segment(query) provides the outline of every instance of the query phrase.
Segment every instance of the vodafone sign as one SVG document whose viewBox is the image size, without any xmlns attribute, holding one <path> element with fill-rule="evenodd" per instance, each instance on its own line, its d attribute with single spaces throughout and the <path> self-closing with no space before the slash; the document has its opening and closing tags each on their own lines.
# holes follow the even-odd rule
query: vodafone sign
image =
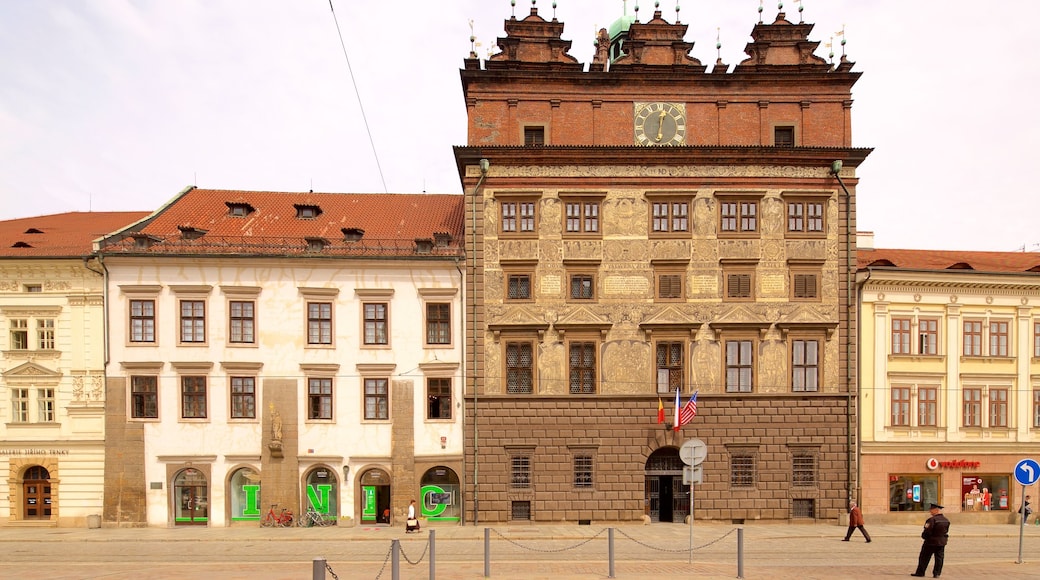
<svg viewBox="0 0 1040 580">
<path fill-rule="evenodd" d="M 929 458 L 926 462 L 926 468 L 931 471 L 941 468 L 951 469 L 964 468 L 979 468 L 982 462 L 957 459 L 959 460 L 940 461 L 935 458 Z"/>
</svg>

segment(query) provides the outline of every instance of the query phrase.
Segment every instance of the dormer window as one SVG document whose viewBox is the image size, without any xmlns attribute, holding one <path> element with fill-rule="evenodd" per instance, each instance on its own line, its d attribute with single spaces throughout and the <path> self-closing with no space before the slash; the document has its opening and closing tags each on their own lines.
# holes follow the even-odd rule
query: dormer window
<svg viewBox="0 0 1040 580">
<path fill-rule="evenodd" d="M 178 229 L 181 233 L 181 237 L 185 240 L 194 240 L 200 238 L 208 232 L 191 226 L 178 226 Z"/>
<path fill-rule="evenodd" d="M 453 238 L 452 238 L 451 234 L 443 232 L 434 233 L 434 246 L 440 248 L 444 248 L 448 246 L 451 242 Z"/>
<path fill-rule="evenodd" d="M 341 231 L 343 233 L 345 241 L 350 242 L 355 242 L 361 240 L 364 235 L 365 231 L 363 229 L 355 228 L 342 228 Z"/>
<path fill-rule="evenodd" d="M 135 234 L 133 236 L 135 249 L 143 250 L 148 249 L 152 246 L 155 241 L 153 237 L 143 234 Z"/>
<path fill-rule="evenodd" d="M 307 251 L 312 252 L 319 252 L 323 251 L 328 244 L 327 240 L 323 238 L 305 238 L 307 245 Z"/>
<path fill-rule="evenodd" d="M 19 241 L 14 243 L 11 247 L 16 248 L 31 248 L 33 247 L 29 244 L 23 241 Z"/>
<path fill-rule="evenodd" d="M 44 232 L 36 228 L 29 228 L 23 233 L 28 234 L 40 234 L 44 233 Z"/>
<path fill-rule="evenodd" d="M 235 217 L 244 217 L 255 211 L 254 207 L 247 203 L 235 202 L 225 202 L 228 208 L 228 215 Z"/>
<path fill-rule="evenodd" d="M 416 239 L 415 241 L 417 254 L 429 254 L 432 252 L 433 244 L 433 240 L 427 238 L 425 239 Z"/>
<path fill-rule="evenodd" d="M 952 270 L 956 269 L 967 270 L 975 270 L 970 264 L 963 262 L 959 262 L 949 266 L 947 269 L 951 269 Z"/>
<path fill-rule="evenodd" d="M 319 206 L 313 205 L 294 204 L 296 211 L 296 217 L 299 219 L 316 219 L 322 212 Z"/>
</svg>

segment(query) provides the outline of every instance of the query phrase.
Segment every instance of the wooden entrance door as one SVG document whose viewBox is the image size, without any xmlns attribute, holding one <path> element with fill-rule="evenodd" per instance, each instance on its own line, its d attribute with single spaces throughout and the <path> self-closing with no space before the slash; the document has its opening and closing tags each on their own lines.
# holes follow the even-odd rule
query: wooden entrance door
<svg viewBox="0 0 1040 580">
<path fill-rule="evenodd" d="M 26 471 L 23 480 L 23 518 L 27 520 L 46 520 L 50 518 L 52 509 L 51 488 L 49 472 L 41 466 L 33 466 Z"/>
</svg>

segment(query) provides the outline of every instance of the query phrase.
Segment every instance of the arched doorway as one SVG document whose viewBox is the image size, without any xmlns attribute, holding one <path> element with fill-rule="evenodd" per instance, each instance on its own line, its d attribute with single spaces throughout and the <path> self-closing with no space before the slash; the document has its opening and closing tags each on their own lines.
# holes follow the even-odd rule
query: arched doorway
<svg viewBox="0 0 1040 580">
<path fill-rule="evenodd" d="M 648 459 L 645 468 L 645 509 L 652 522 L 684 522 L 690 508 L 689 487 L 683 484 L 683 464 L 679 456 L 678 449 L 673 447 L 657 449 Z"/>
<path fill-rule="evenodd" d="M 208 487 L 205 475 L 197 469 L 189 468 L 182 470 L 175 475 L 173 485 L 174 519 L 175 525 L 206 525 L 208 521 Z"/>
<path fill-rule="evenodd" d="M 259 473 L 250 467 L 243 467 L 234 471 L 229 479 L 228 497 L 230 498 L 230 522 L 237 522 L 244 521 L 251 522 L 256 522 L 260 520 L 261 514 L 259 503 L 261 482 Z"/>
<path fill-rule="evenodd" d="M 338 485 L 335 471 L 325 466 L 319 466 L 310 470 L 305 477 L 306 487 L 306 498 L 303 506 L 304 510 L 311 508 L 323 515 L 334 520 L 338 518 Z"/>
<path fill-rule="evenodd" d="M 46 520 L 51 517 L 52 505 L 50 475 L 47 469 L 38 465 L 27 468 L 23 476 L 23 519 L 30 520 Z"/>
<path fill-rule="evenodd" d="M 425 472 L 421 479 L 421 516 L 430 521 L 446 521 L 459 522 L 461 515 L 460 487 L 458 475 L 450 468 L 443 466 L 437 466 Z"/>
<path fill-rule="evenodd" d="M 361 493 L 361 524 L 390 524 L 390 515 L 391 481 L 389 475 L 381 469 L 369 469 L 360 476 Z"/>
</svg>

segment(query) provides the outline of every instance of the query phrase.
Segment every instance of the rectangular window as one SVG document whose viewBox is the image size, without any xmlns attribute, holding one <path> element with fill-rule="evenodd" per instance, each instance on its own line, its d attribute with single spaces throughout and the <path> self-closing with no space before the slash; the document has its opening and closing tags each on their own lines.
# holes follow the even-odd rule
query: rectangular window
<svg viewBox="0 0 1040 580">
<path fill-rule="evenodd" d="M 42 285 L 38 284 L 26 284 L 24 287 L 24 291 L 28 293 L 42 293 Z"/>
<path fill-rule="evenodd" d="M 241 343 L 252 344 L 255 340 L 255 302 L 251 301 L 229 301 L 229 323 L 230 329 L 229 338 L 229 342 L 234 343 Z"/>
<path fill-rule="evenodd" d="M 673 272 L 662 273 L 656 273 L 657 289 L 657 299 L 662 300 L 680 300 L 684 297 L 683 288 L 683 283 L 685 276 L 683 273 Z"/>
<path fill-rule="evenodd" d="M 427 398 L 428 402 L 427 411 L 427 419 L 452 419 L 452 399 L 451 378 L 429 378 L 427 381 Z"/>
<path fill-rule="evenodd" d="M 725 272 L 725 298 L 728 300 L 746 300 L 753 299 L 754 277 L 753 272 Z"/>
<path fill-rule="evenodd" d="M 531 233 L 535 232 L 535 203 L 531 201 L 508 201 L 501 204 L 502 212 L 502 218 L 501 225 L 503 233 Z"/>
<path fill-rule="evenodd" d="M 684 380 L 684 371 L 683 342 L 658 342 L 656 348 L 657 389 L 658 393 L 672 393 L 677 390 L 682 391 Z"/>
<path fill-rule="evenodd" d="M 978 388 L 966 388 L 962 390 L 963 396 L 963 427 L 981 427 L 981 409 L 982 389 Z"/>
<path fill-rule="evenodd" d="M 131 376 L 131 417 L 135 418 L 158 419 L 158 400 L 157 377 L 153 376 Z"/>
<path fill-rule="evenodd" d="M 506 353 L 505 359 L 506 373 L 506 386 L 508 394 L 533 394 L 533 346 L 531 342 L 510 342 L 505 345 Z"/>
<path fill-rule="evenodd" d="M 731 487 L 738 488 L 743 488 L 754 487 L 755 483 L 755 455 L 750 453 L 735 453 L 731 455 Z"/>
<path fill-rule="evenodd" d="M 794 127 L 786 126 L 779 126 L 774 128 L 774 146 L 779 147 L 794 147 L 794 138 L 795 132 Z"/>
<path fill-rule="evenodd" d="M 571 342 L 569 352 L 569 382 L 570 394 L 596 394 L 596 352 L 597 346 L 595 342 Z"/>
<path fill-rule="evenodd" d="M 531 300 L 531 274 L 509 274 L 507 285 L 507 300 Z"/>
<path fill-rule="evenodd" d="M 1035 388 L 1033 392 L 1033 404 L 1032 402 L 1033 414 L 1032 412 L 1033 417 L 1032 426 L 1035 428 L 1040 428 L 1040 388 Z"/>
<path fill-rule="evenodd" d="M 528 500 L 514 500 L 510 502 L 510 521 L 531 521 L 531 502 Z"/>
<path fill-rule="evenodd" d="M 927 427 L 934 427 L 938 425 L 937 420 L 937 397 L 938 389 L 935 387 L 919 387 L 918 392 L 918 426 Z"/>
<path fill-rule="evenodd" d="M 38 421 L 47 423 L 55 421 L 55 390 L 51 388 L 37 389 L 38 417 Z"/>
<path fill-rule="evenodd" d="M 817 464 L 816 455 L 805 453 L 798 453 L 792 456 L 792 486 L 797 487 L 814 487 L 817 483 Z"/>
<path fill-rule="evenodd" d="M 363 306 L 364 318 L 364 345 L 388 345 L 388 316 L 387 318 L 388 306 L 386 303 L 365 303 Z"/>
<path fill-rule="evenodd" d="M 37 330 L 38 348 L 41 350 L 55 350 L 55 319 L 37 319 Z"/>
<path fill-rule="evenodd" d="M 528 126 L 524 128 L 524 146 L 545 146 L 545 128 L 540 126 Z"/>
<path fill-rule="evenodd" d="M 792 299 L 797 300 L 817 300 L 820 298 L 819 287 L 820 274 L 816 272 L 810 273 L 791 271 L 792 295 Z"/>
<path fill-rule="evenodd" d="M 385 420 L 389 419 L 389 406 L 388 379 L 382 378 L 366 378 L 364 381 L 365 395 L 365 420 Z"/>
<path fill-rule="evenodd" d="M 815 234 L 824 232 L 823 206 L 823 202 L 790 202 L 787 204 L 788 214 L 788 232 L 795 233 L 806 233 Z"/>
<path fill-rule="evenodd" d="M 205 302 L 200 300 L 182 300 L 180 303 L 180 325 L 181 331 L 180 342 L 187 343 L 200 343 L 205 342 Z"/>
<path fill-rule="evenodd" d="M 720 231 L 724 233 L 752 233 L 757 231 L 757 201 L 738 201 L 724 201 L 720 203 Z"/>
<path fill-rule="evenodd" d="M 690 231 L 689 218 L 689 202 L 683 201 L 658 201 L 652 203 L 652 232 L 659 233 L 681 233 Z"/>
<path fill-rule="evenodd" d="M 600 205 L 599 201 L 567 201 L 565 204 L 565 232 L 571 234 L 592 234 L 599 233 L 599 211 Z"/>
<path fill-rule="evenodd" d="M 891 390 L 891 426 L 896 427 L 903 427 L 910 426 L 910 419 L 911 391 L 910 387 L 899 387 L 893 386 Z"/>
<path fill-rule="evenodd" d="M 989 427 L 993 428 L 998 427 L 1008 427 L 1008 389 L 1000 388 L 990 388 L 988 393 L 989 397 Z"/>
<path fill-rule="evenodd" d="M 333 391 L 332 378 L 313 377 L 308 379 L 308 413 L 307 418 L 310 420 L 331 420 L 333 417 Z"/>
<path fill-rule="evenodd" d="M 426 338 L 427 344 L 434 345 L 434 344 L 443 345 L 451 344 L 451 315 L 450 317 L 451 305 L 448 303 L 428 303 L 426 306 Z"/>
<path fill-rule="evenodd" d="M 816 392 L 819 388 L 819 340 L 793 340 L 791 346 L 792 390 L 796 392 Z"/>
<path fill-rule="evenodd" d="M 593 458 L 588 455 L 579 455 L 574 457 L 574 487 L 587 489 L 593 487 Z"/>
<path fill-rule="evenodd" d="M 592 274 L 574 274 L 570 276 L 570 290 L 569 295 L 571 299 L 586 300 L 590 300 L 594 299 L 595 278 Z"/>
<path fill-rule="evenodd" d="M 511 474 L 510 487 L 514 489 L 527 489 L 531 487 L 531 461 L 529 456 L 523 455 L 519 455 L 511 457 Z"/>
<path fill-rule="evenodd" d="M 1008 323 L 1003 321 L 997 322 L 990 322 L 989 331 L 990 345 L 989 356 L 1000 357 L 1004 357 L 1008 356 Z"/>
<path fill-rule="evenodd" d="M 27 423 L 29 420 L 29 389 L 25 388 L 11 388 L 12 404 L 12 414 L 11 421 L 15 423 Z"/>
<path fill-rule="evenodd" d="M 181 378 L 182 404 L 182 418 L 189 419 L 203 419 L 207 417 L 207 392 L 206 377 L 202 376 L 185 376 Z"/>
<path fill-rule="evenodd" d="M 1033 337 L 1034 347 L 1033 357 L 1040 358 L 1040 321 L 1034 321 L 1033 333 Z"/>
<path fill-rule="evenodd" d="M 732 340 L 726 342 L 726 392 L 751 392 L 753 383 L 753 340 Z"/>
<path fill-rule="evenodd" d="M 308 316 L 308 344 L 321 345 L 332 345 L 332 304 L 325 302 L 307 302 Z"/>
<path fill-rule="evenodd" d="M 29 350 L 28 319 L 10 319 L 10 346 L 11 350 Z"/>
<path fill-rule="evenodd" d="M 256 400 L 255 377 L 230 377 L 231 389 L 231 419 L 256 419 Z"/>
<path fill-rule="evenodd" d="M 815 500 L 810 498 L 792 498 L 792 518 L 802 518 L 815 519 Z"/>
<path fill-rule="evenodd" d="M 982 330 L 982 321 L 973 320 L 965 320 L 963 326 L 963 356 L 981 356 Z"/>
<path fill-rule="evenodd" d="M 130 335 L 130 342 L 136 342 L 155 343 L 155 300 L 130 300 L 130 318 L 131 322 Z"/>
<path fill-rule="evenodd" d="M 891 334 L 892 338 L 892 354 L 911 354 L 910 330 L 911 326 L 911 318 L 893 318 L 891 322 L 892 326 Z"/>
<path fill-rule="evenodd" d="M 934 355 L 938 354 L 937 350 L 938 340 L 938 319 L 920 319 L 918 322 L 918 354 L 925 355 Z"/>
</svg>

